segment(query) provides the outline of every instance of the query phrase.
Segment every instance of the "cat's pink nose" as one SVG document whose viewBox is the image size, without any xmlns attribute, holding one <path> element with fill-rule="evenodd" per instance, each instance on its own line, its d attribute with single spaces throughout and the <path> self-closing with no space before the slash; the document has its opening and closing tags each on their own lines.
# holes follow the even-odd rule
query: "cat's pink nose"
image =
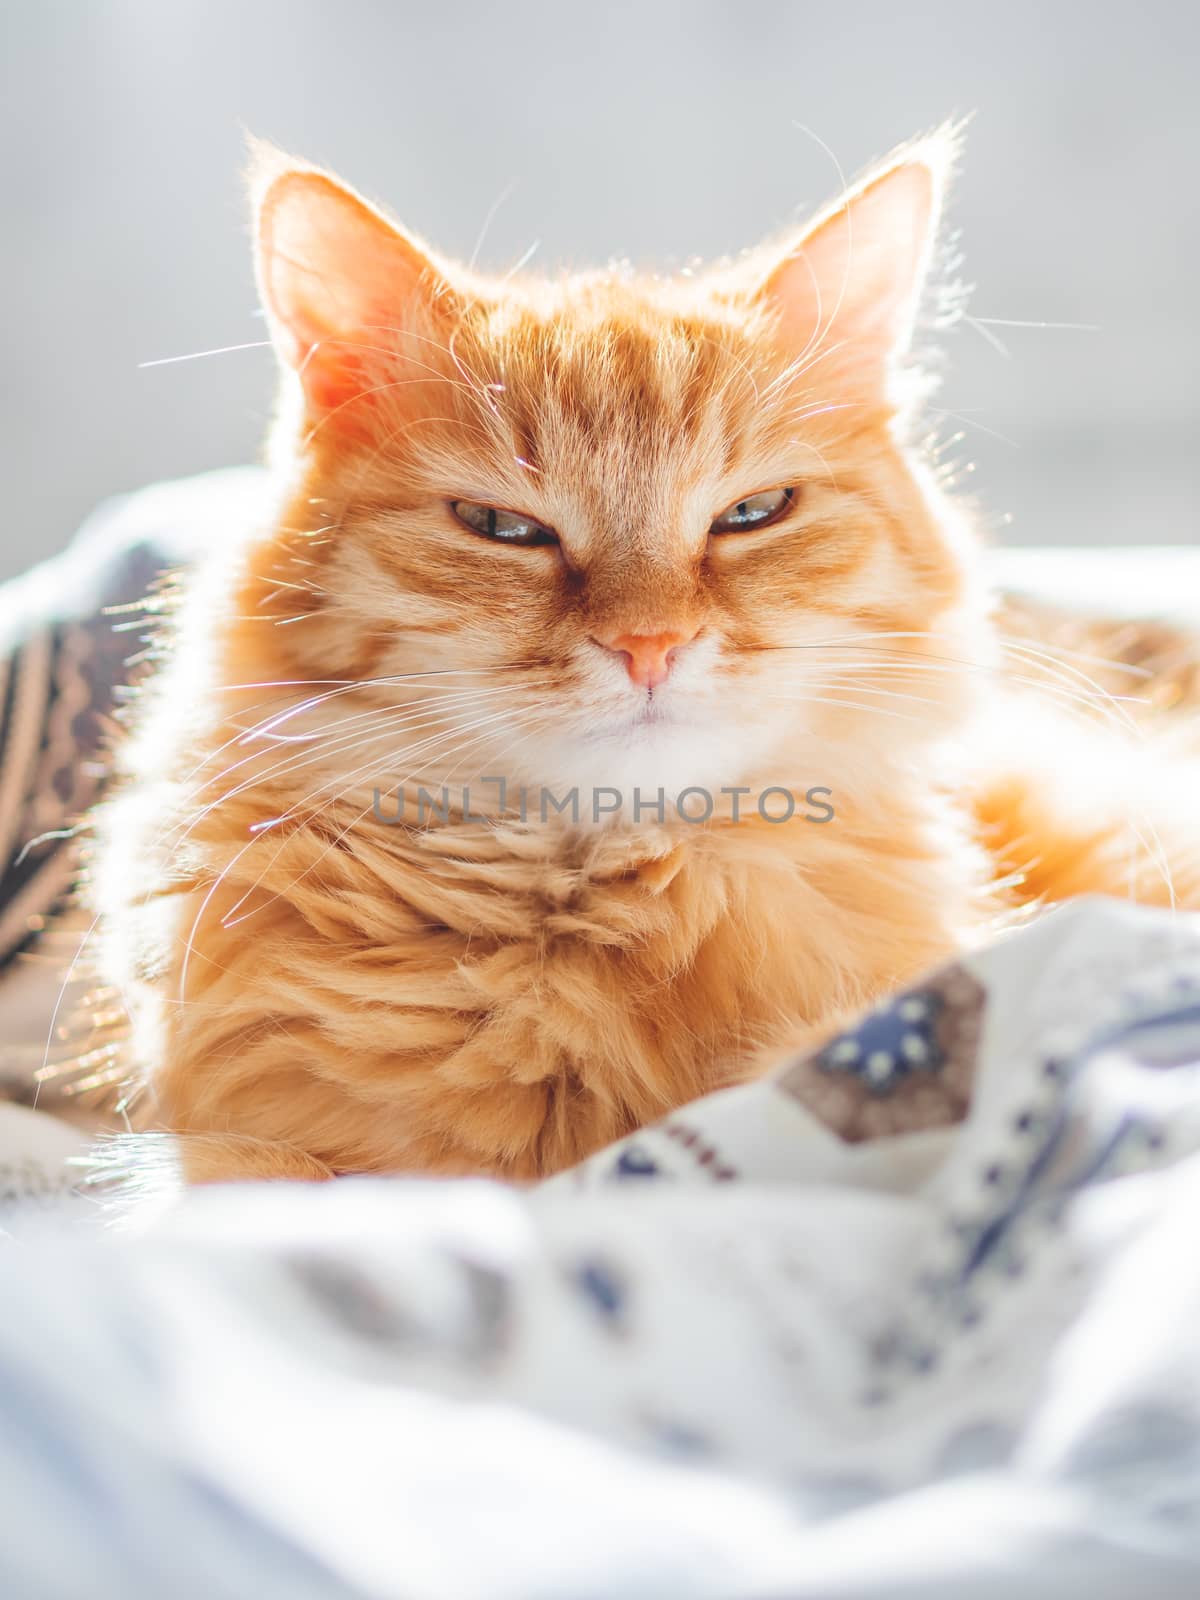
<svg viewBox="0 0 1200 1600">
<path fill-rule="evenodd" d="M 625 658 L 625 665 L 632 683 L 651 690 L 667 680 L 677 651 L 694 638 L 699 631 L 698 626 L 685 630 L 673 630 L 650 634 L 623 634 L 612 636 L 597 637 L 596 642 L 611 651 Z"/>
</svg>

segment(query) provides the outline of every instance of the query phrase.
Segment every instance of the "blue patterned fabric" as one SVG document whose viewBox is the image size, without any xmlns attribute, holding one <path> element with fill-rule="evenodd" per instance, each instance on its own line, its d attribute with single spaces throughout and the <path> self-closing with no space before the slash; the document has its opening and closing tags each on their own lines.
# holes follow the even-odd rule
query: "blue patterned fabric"
<svg viewBox="0 0 1200 1600">
<path fill-rule="evenodd" d="M 821 1071 L 850 1074 L 876 1094 L 889 1094 L 903 1078 L 917 1071 L 935 1073 L 944 1065 L 945 1054 L 937 1035 L 937 1022 L 944 1002 L 935 990 L 913 990 L 868 1013 L 854 1029 L 845 1033 L 815 1057 L 817 1066 Z"/>
</svg>

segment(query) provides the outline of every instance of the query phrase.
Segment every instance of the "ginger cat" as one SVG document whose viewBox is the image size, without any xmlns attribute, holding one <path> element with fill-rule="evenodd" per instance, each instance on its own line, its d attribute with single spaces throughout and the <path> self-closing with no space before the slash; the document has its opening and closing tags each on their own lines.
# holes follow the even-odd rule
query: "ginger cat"
<svg viewBox="0 0 1200 1600">
<path fill-rule="evenodd" d="M 973 529 L 941 480 L 919 422 L 929 383 L 911 353 L 956 146 L 946 130 L 902 149 L 805 228 L 707 272 L 668 279 L 613 268 L 567 276 L 490 278 L 442 259 L 331 176 L 260 147 L 254 170 L 258 278 L 285 385 L 273 446 L 278 512 L 250 540 L 223 538 L 185 587 L 123 759 L 127 779 L 100 819 L 93 875 L 106 973 L 125 999 L 119 1069 L 138 1125 L 175 1134 L 191 1181 L 411 1170 L 527 1178 L 557 1170 L 685 1101 L 761 1069 L 771 1050 L 811 1035 L 994 929 L 1019 906 L 1092 890 L 1200 905 L 1195 767 L 1090 713 L 1084 673 L 1024 644 L 1009 653 L 991 615 Z"/>
</svg>

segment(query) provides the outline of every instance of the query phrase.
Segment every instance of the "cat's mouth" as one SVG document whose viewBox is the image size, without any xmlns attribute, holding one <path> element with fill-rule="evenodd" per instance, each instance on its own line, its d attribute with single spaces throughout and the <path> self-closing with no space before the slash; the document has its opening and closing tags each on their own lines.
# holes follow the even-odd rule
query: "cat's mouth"
<svg viewBox="0 0 1200 1600">
<path fill-rule="evenodd" d="M 681 719 L 664 702 L 666 697 L 652 689 L 647 691 L 645 696 L 629 717 L 629 722 L 636 726 L 645 726 L 677 723 Z"/>
<path fill-rule="evenodd" d="M 666 703 L 664 695 L 648 690 L 638 703 L 620 712 L 602 716 L 587 729 L 588 740 L 608 739 L 617 736 L 682 726 L 684 719 Z"/>
</svg>

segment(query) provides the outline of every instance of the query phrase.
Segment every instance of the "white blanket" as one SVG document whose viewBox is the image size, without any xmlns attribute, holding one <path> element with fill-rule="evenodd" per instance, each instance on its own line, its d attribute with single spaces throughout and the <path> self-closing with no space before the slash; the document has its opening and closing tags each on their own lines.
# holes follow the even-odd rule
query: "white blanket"
<svg viewBox="0 0 1200 1600">
<path fill-rule="evenodd" d="M 651 1596 L 1083 1600 L 1200 1595 L 1200 924 L 1105 902 L 1083 902 L 936 976 L 866 1020 L 817 1062 L 792 1065 L 771 1081 L 709 1098 L 536 1190 L 515 1193 L 490 1184 L 364 1181 L 210 1191 L 137 1229 L 35 1228 L 27 1208 L 6 1210 L 18 1242 L 0 1251 L 0 1594 L 17 1600 L 360 1596 L 447 1600 Z M 830 1094 L 852 1135 L 880 1127 L 904 1095 L 947 1107 L 975 1080 L 968 1121 L 922 1134 L 843 1142 L 806 1109 Z M 46 1172 L 75 1138 L 7 1111 L 0 1120 L 0 1169 L 34 1136 L 62 1141 Z"/>
</svg>

